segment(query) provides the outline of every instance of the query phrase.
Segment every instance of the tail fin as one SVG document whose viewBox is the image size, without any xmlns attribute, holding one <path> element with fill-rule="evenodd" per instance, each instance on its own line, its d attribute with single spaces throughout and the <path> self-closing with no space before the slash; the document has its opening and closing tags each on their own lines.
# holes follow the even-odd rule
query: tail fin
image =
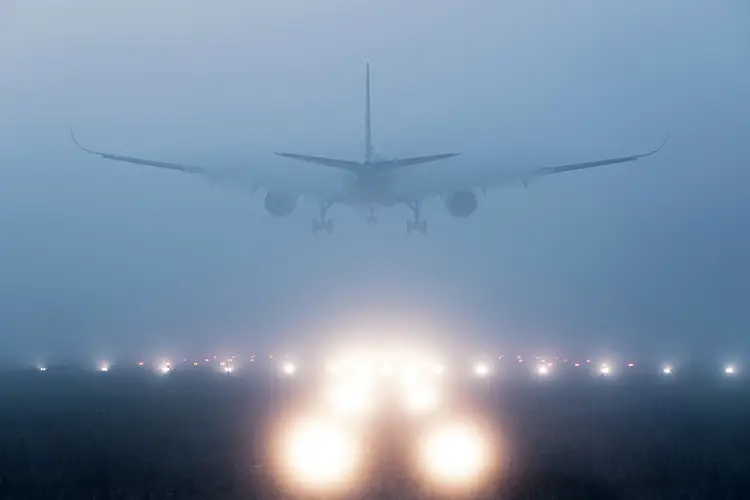
<svg viewBox="0 0 750 500">
<path fill-rule="evenodd" d="M 370 93 L 370 66 L 368 61 L 366 68 L 366 93 L 365 116 L 365 140 L 364 163 L 369 164 L 373 155 L 373 151 L 371 131 L 371 116 Z"/>
</svg>

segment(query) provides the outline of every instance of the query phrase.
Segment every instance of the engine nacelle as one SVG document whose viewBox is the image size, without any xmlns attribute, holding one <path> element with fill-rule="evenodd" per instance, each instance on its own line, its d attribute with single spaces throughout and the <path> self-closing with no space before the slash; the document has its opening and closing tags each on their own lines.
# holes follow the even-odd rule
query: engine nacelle
<svg viewBox="0 0 750 500">
<path fill-rule="evenodd" d="M 298 199 L 298 195 L 288 193 L 281 191 L 269 191 L 266 195 L 264 201 L 264 205 L 269 214 L 276 217 L 282 217 L 289 216 L 296 208 Z"/>
<path fill-rule="evenodd" d="M 472 191 L 466 190 L 458 191 L 446 197 L 444 202 L 447 210 L 452 216 L 464 218 L 469 216 L 478 208 L 478 201 L 476 196 Z"/>
</svg>

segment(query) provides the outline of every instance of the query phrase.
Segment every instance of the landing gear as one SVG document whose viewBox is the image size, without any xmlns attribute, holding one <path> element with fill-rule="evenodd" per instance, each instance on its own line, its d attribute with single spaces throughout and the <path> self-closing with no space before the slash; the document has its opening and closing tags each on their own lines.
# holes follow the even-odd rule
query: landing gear
<svg viewBox="0 0 750 500">
<path fill-rule="evenodd" d="M 407 234 L 411 234 L 412 232 L 417 231 L 425 235 L 427 231 L 427 221 L 420 218 L 421 212 L 421 202 L 414 202 L 412 203 L 405 203 L 414 211 L 414 220 L 407 220 Z"/>
<path fill-rule="evenodd" d="M 369 214 L 367 218 L 367 225 L 371 227 L 377 225 L 377 218 L 375 215 L 375 209 L 371 206 Z"/>
<path fill-rule="evenodd" d="M 316 234 L 320 231 L 325 231 L 330 235 L 333 231 L 333 220 L 326 217 L 327 211 L 333 204 L 332 202 L 326 202 L 320 204 L 320 213 L 318 218 L 312 220 L 312 224 L 311 224 L 313 233 Z"/>
</svg>

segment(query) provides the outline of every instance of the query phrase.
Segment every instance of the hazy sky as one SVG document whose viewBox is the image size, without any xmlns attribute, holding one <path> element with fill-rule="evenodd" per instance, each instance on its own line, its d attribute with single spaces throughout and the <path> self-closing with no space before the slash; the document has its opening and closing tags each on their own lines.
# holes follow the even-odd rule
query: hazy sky
<svg viewBox="0 0 750 500">
<path fill-rule="evenodd" d="M 745 1 L 483 1 L 365 1 L 187 2 L 175 0 L 83 1 L 5 0 L 0 3 L 0 339 L 3 351 L 31 357 L 86 353 L 114 357 L 126 353 L 294 343 L 298 339 L 358 336 L 384 329 L 392 334 L 468 342 L 491 349 L 610 349 L 628 353 L 696 352 L 709 348 L 722 355 L 750 347 L 750 196 L 750 4 Z M 465 154 L 448 168 L 544 166 L 638 152 L 655 147 L 669 130 L 671 139 L 661 154 L 638 163 L 550 177 L 529 186 L 490 191 L 470 220 L 453 219 L 437 199 L 425 208 L 430 234 L 406 236 L 407 207 L 382 211 L 378 228 L 367 228 L 364 214 L 339 207 L 330 211 L 337 227 L 333 237 L 309 234 L 316 206 L 302 203 L 291 217 L 279 220 L 265 214 L 262 195 L 209 185 L 191 176 L 105 161 L 81 154 L 68 140 L 70 126 L 90 145 L 122 153 L 206 165 L 238 164 L 288 175 L 337 175 L 324 169 L 273 160 L 274 149 L 357 158 L 362 152 L 364 64 L 372 63 L 374 143 L 380 154 L 398 156 L 459 150 Z"/>
</svg>

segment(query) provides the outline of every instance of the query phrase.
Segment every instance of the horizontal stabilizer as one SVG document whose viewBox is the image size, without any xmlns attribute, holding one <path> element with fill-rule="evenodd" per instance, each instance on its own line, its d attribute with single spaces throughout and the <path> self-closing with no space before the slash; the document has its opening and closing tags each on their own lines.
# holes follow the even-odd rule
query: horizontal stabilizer
<svg viewBox="0 0 750 500">
<path fill-rule="evenodd" d="M 416 165 L 425 163 L 438 161 L 452 158 L 459 155 L 459 153 L 449 153 L 447 154 L 443 154 L 399 159 L 395 159 L 375 162 L 370 164 L 371 167 L 380 170 L 384 170 Z"/>
<path fill-rule="evenodd" d="M 341 169 L 356 173 L 362 171 L 362 164 L 355 161 L 321 157 L 291 153 L 277 152 L 276 155 L 294 160 L 318 164 Z"/>
</svg>

